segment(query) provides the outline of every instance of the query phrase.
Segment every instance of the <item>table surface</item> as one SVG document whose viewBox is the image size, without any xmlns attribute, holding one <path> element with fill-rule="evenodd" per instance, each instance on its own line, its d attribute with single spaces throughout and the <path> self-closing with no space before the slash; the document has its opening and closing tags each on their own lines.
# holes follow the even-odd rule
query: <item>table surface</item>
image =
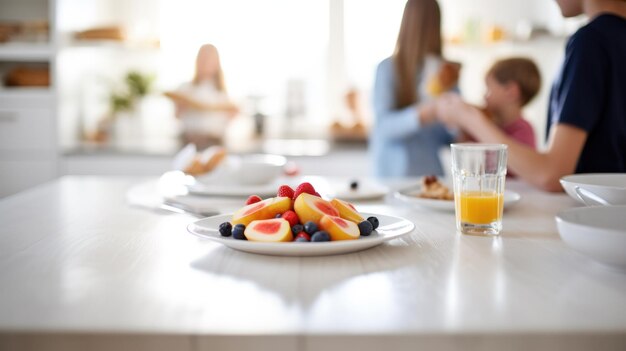
<svg viewBox="0 0 626 351">
<path fill-rule="evenodd" d="M 501 349 L 513 341 L 538 348 L 569 344 L 569 349 L 582 349 L 603 342 L 610 350 L 626 347 L 626 274 L 607 269 L 567 247 L 558 235 L 554 216 L 558 211 L 578 205 L 566 195 L 545 193 L 518 182 L 507 182 L 507 188 L 519 192 L 523 199 L 505 212 L 502 235 L 494 238 L 461 235 L 455 231 L 454 214 L 407 205 L 389 197 L 375 202 L 356 202 L 360 211 L 405 217 L 417 225 L 412 234 L 357 253 L 318 257 L 278 257 L 243 253 L 188 234 L 185 227 L 196 218 L 130 207 L 125 201 L 125 192 L 142 178 L 66 177 L 0 201 L 0 345 L 17 347 L 40 335 L 47 344 L 58 335 L 88 335 L 119 341 L 134 335 L 158 348 L 201 349 L 203 344 L 215 349 L 235 347 L 261 349 L 337 349 L 357 346 L 363 350 L 424 345 L 435 351 L 461 345 L 466 349 Z M 222 202 L 221 210 L 227 212 L 239 207 L 243 199 L 230 199 Z"/>
</svg>

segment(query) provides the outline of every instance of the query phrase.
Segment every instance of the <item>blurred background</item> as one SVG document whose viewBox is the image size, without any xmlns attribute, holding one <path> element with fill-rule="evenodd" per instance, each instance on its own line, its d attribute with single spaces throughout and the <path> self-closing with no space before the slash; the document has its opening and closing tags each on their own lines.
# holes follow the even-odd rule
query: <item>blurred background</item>
<svg viewBox="0 0 626 351">
<path fill-rule="evenodd" d="M 90 0 L 0 0 L 0 197 L 8 195 L 62 175 L 80 174 L 157 175 L 169 169 L 172 157 L 185 145 L 180 139 L 180 121 L 176 119 L 174 103 L 162 93 L 176 89 L 193 78 L 196 55 L 201 44 L 211 43 L 218 48 L 230 98 L 239 106 L 239 114 L 229 125 L 222 141 L 231 153 L 269 152 L 286 155 L 297 161 L 304 173 L 334 175 L 368 175 L 367 134 L 372 117 L 370 97 L 376 65 L 393 52 L 405 0 Z M 584 22 L 581 18 L 563 20 L 554 1 L 441 0 L 446 59 L 462 63 L 460 91 L 472 103 L 482 104 L 485 71 L 496 58 L 513 55 L 529 56 L 537 61 L 544 81 L 540 95 L 527 106 L 525 114 L 537 132 L 537 140 L 544 140 L 549 83 L 558 69 L 567 37 Z"/>
</svg>

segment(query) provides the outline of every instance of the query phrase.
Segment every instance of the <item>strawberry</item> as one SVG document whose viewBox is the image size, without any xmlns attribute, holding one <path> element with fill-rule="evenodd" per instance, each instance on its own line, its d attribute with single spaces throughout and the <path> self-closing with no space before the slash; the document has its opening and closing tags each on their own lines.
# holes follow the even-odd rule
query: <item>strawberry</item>
<svg viewBox="0 0 626 351">
<path fill-rule="evenodd" d="M 307 193 L 313 195 L 315 195 L 316 192 L 313 186 L 308 182 L 304 182 L 299 185 L 298 186 L 295 191 L 293 198 L 295 200 L 302 193 Z"/>
<path fill-rule="evenodd" d="M 281 185 L 278 189 L 277 196 L 280 197 L 288 197 L 293 199 L 294 195 L 294 190 L 290 187 L 287 185 Z"/>
<path fill-rule="evenodd" d="M 291 210 L 287 210 L 289 211 L 284 212 L 281 217 L 289 222 L 290 226 L 291 227 L 292 227 L 299 223 L 299 218 L 295 212 Z"/>
<path fill-rule="evenodd" d="M 248 205 L 262 201 L 262 199 L 258 196 L 256 195 L 252 195 L 248 197 L 245 204 Z"/>
</svg>

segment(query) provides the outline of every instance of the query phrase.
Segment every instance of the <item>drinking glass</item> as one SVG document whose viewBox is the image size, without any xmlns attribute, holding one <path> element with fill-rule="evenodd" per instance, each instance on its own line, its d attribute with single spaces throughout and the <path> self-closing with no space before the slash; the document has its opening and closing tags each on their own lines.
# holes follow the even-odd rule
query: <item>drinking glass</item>
<svg viewBox="0 0 626 351">
<path fill-rule="evenodd" d="M 503 197 L 505 184 L 507 156 L 507 145 L 498 144 L 458 143 L 451 145 L 452 153 L 452 170 L 454 190 L 456 221 L 457 229 L 464 234 L 477 235 L 499 235 L 502 229 Z"/>
</svg>

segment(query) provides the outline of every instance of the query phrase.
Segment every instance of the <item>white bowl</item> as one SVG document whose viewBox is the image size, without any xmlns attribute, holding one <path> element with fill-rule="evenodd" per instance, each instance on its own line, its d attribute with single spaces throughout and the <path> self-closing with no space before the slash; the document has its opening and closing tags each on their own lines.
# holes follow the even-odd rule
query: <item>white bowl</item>
<svg viewBox="0 0 626 351">
<path fill-rule="evenodd" d="M 581 174 L 569 175 L 561 178 L 560 182 L 567 194 L 578 201 L 584 204 L 593 203 L 593 196 L 599 197 L 612 205 L 626 205 L 626 173 L 598 173 L 596 174 Z M 584 190 L 577 193 L 576 188 Z"/>
<path fill-rule="evenodd" d="M 557 226 L 561 237 L 565 243 L 577 251 L 603 264 L 626 271 L 626 206 L 598 206 L 596 207 L 584 207 L 574 208 L 562 211 L 556 216 Z"/>
<path fill-rule="evenodd" d="M 259 185 L 268 184 L 284 174 L 284 167 L 287 161 L 284 156 L 265 154 L 248 154 L 250 155 L 230 156 L 213 171 L 205 175 L 200 176 L 196 178 L 200 183 L 216 185 L 218 184 L 227 185 Z"/>
<path fill-rule="evenodd" d="M 245 185 L 256 185 L 269 183 L 284 174 L 284 167 L 287 161 L 284 156 L 268 154 L 250 154 L 237 157 L 231 159 L 229 164 L 232 177 L 239 183 Z"/>
</svg>

